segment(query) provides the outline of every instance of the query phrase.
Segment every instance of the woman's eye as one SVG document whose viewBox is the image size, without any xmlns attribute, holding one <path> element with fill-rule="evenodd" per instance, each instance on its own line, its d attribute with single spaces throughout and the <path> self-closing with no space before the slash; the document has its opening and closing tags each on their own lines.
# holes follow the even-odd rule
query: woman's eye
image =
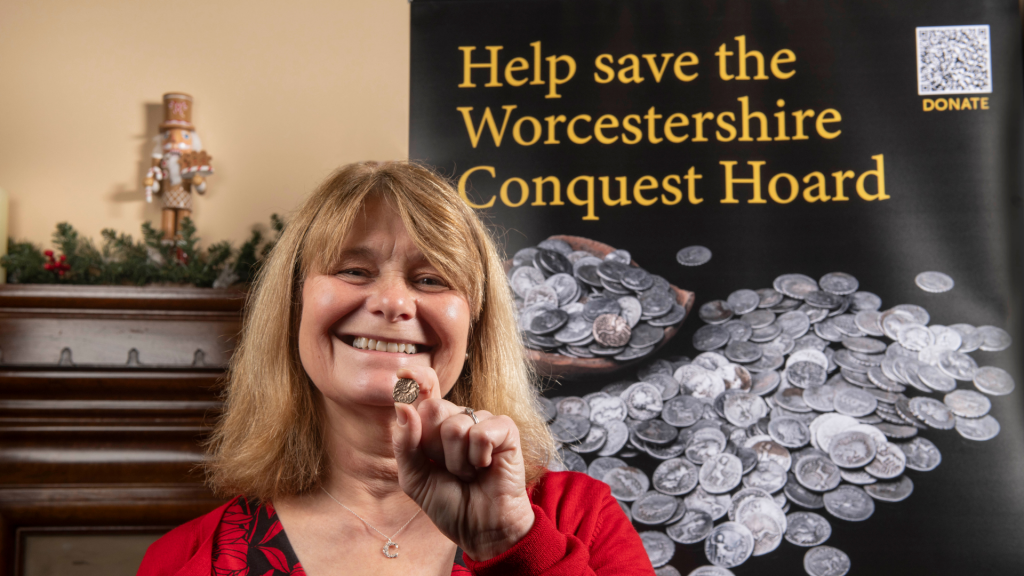
<svg viewBox="0 0 1024 576">
<path fill-rule="evenodd" d="M 425 286 L 436 287 L 440 287 L 447 288 L 447 284 L 439 278 L 433 277 L 422 277 L 416 282 L 419 284 Z"/>
</svg>

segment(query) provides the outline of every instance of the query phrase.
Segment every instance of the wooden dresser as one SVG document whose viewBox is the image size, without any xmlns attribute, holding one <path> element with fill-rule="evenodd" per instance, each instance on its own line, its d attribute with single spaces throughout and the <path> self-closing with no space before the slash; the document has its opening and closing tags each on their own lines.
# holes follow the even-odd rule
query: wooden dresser
<svg viewBox="0 0 1024 576">
<path fill-rule="evenodd" d="M 34 536 L 159 534 L 222 504 L 202 484 L 202 443 L 219 412 L 218 389 L 240 328 L 245 292 L 214 289 L 0 285 L 0 576 L 26 575 L 26 545 Z"/>
</svg>

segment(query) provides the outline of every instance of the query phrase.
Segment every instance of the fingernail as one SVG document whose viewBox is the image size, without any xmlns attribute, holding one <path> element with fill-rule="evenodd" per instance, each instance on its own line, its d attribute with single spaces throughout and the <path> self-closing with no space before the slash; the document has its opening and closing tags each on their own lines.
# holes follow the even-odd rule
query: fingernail
<svg viewBox="0 0 1024 576">
<path fill-rule="evenodd" d="M 397 421 L 400 426 L 406 426 L 407 422 L 407 416 L 404 410 L 400 408 L 396 409 L 397 415 Z"/>
</svg>

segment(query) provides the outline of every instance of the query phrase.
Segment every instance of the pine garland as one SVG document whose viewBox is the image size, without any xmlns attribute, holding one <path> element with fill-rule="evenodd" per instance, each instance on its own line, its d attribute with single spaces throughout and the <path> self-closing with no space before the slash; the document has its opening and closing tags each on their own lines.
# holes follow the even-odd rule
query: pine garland
<svg viewBox="0 0 1024 576">
<path fill-rule="evenodd" d="M 50 250 L 43 251 L 31 243 L 8 239 L 8 254 L 0 259 L 0 263 L 7 271 L 8 283 L 32 284 L 138 285 L 159 284 L 193 285 L 199 287 L 225 287 L 252 282 L 264 260 L 279 238 L 286 223 L 275 213 L 271 218 L 272 238 L 264 238 L 263 233 L 254 228 L 250 237 L 236 252 L 226 240 L 201 249 L 195 226 L 189 217 L 182 220 L 181 238 L 174 243 L 163 243 L 161 233 L 146 221 L 142 226 L 142 240 L 136 241 L 132 236 L 109 229 L 102 230 L 102 247 L 98 249 L 90 238 L 82 238 L 68 222 L 59 223 L 53 236 L 53 243 L 59 252 L 59 257 Z"/>
</svg>

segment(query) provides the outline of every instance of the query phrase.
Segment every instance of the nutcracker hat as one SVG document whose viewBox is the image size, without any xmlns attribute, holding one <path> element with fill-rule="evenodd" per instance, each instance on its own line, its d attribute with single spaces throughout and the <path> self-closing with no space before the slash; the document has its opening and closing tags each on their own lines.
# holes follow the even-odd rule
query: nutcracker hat
<svg viewBox="0 0 1024 576">
<path fill-rule="evenodd" d="M 164 110 L 164 121 L 159 125 L 160 130 L 179 129 L 194 131 L 195 129 L 191 122 L 193 100 L 190 95 L 178 92 L 179 93 L 168 93 L 163 95 Z"/>
</svg>

